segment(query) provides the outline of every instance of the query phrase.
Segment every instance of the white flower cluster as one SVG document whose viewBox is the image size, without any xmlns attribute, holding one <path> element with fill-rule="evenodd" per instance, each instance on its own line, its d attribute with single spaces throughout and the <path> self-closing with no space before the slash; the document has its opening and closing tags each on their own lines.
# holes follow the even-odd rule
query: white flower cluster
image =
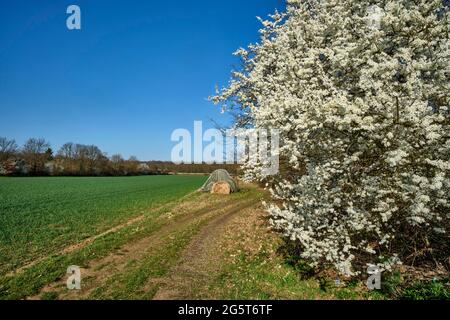
<svg viewBox="0 0 450 320">
<path fill-rule="evenodd" d="M 353 262 L 363 256 L 377 264 L 377 257 L 398 254 L 389 245 L 407 228 L 414 228 L 416 236 L 449 231 L 450 149 L 449 113 L 450 71 L 448 9 L 441 0 L 308 0 L 289 0 L 286 13 L 277 13 L 264 22 L 260 42 L 236 53 L 243 59 L 243 69 L 233 73 L 233 80 L 212 100 L 216 102 L 227 101 L 226 108 L 235 112 L 237 107 L 246 123 L 258 128 L 278 128 L 281 133 L 280 157 L 287 163 L 290 175 L 280 175 L 271 191 L 277 203 L 268 206 L 274 226 L 283 231 L 286 236 L 301 243 L 303 250 L 302 256 L 314 265 L 331 264 L 346 273 L 358 273 Z M 247 175 L 260 180 L 255 162 L 250 160 Z M 368 16 L 376 4 L 378 24 L 368 23 Z"/>
</svg>

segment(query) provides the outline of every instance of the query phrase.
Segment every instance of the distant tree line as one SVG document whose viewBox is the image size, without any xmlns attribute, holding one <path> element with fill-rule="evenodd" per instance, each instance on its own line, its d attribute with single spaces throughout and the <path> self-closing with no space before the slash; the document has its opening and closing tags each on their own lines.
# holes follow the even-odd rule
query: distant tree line
<svg viewBox="0 0 450 320">
<path fill-rule="evenodd" d="M 109 157 L 98 146 L 72 143 L 65 143 L 55 154 L 50 143 L 41 138 L 30 138 L 20 148 L 14 139 L 0 137 L 0 175 L 9 176 L 43 176 L 47 175 L 56 176 L 116 176 L 170 174 L 185 173 L 193 174 L 200 173 L 210 173 L 219 168 L 225 168 L 232 174 L 238 174 L 238 166 L 230 164 L 194 164 L 190 163 L 180 164 L 175 164 L 169 161 L 139 161 L 137 157 L 133 156 L 126 160 L 119 154 L 115 154 Z"/>
<path fill-rule="evenodd" d="M 226 169 L 230 174 L 235 175 L 239 175 L 239 165 L 235 164 L 205 163 L 200 164 L 188 163 L 176 164 L 172 162 L 168 161 L 149 161 L 145 163 L 149 166 L 151 172 L 156 172 L 172 174 L 181 173 L 189 174 L 204 173 L 208 174 L 218 169 Z"/>
</svg>

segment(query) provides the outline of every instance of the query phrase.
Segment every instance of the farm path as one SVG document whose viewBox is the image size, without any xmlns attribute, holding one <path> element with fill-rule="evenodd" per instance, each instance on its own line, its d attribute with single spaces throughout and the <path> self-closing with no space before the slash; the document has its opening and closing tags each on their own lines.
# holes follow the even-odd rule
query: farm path
<svg viewBox="0 0 450 320">
<path fill-rule="evenodd" d="M 154 300 L 192 299 L 198 294 L 197 290 L 210 282 L 221 268 L 223 252 L 217 251 L 217 243 L 223 232 L 238 214 L 244 214 L 248 210 L 253 210 L 258 201 L 252 201 L 228 211 L 212 220 L 197 234 L 184 251 L 178 264 L 174 266 L 167 276 L 160 280 L 160 287 L 153 297 Z"/>
<path fill-rule="evenodd" d="M 36 295 L 28 299 L 40 299 L 46 294 L 53 293 L 57 294 L 58 299 L 127 299 L 131 298 L 146 299 L 152 298 L 161 299 L 175 299 L 191 295 L 198 284 L 204 284 L 212 273 L 220 267 L 220 260 L 217 253 L 212 252 L 214 242 L 225 226 L 237 215 L 253 207 L 260 201 L 260 197 L 249 196 L 221 196 L 205 194 L 182 201 L 171 210 L 160 218 L 165 221 L 160 228 L 138 240 L 129 242 L 105 256 L 91 261 L 81 269 L 82 279 L 82 290 L 66 290 L 66 277 L 47 285 Z M 135 223 L 146 223 L 141 219 L 136 219 Z M 176 240 L 181 237 L 184 241 Z"/>
</svg>

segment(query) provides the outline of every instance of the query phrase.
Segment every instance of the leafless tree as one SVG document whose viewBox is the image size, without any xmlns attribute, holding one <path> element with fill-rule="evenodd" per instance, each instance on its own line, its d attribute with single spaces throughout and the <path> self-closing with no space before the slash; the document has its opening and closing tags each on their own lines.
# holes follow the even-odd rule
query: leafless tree
<svg viewBox="0 0 450 320">
<path fill-rule="evenodd" d="M 65 158 L 73 159 L 75 154 L 75 147 L 73 143 L 71 142 L 67 143 L 65 143 L 59 150 L 57 153 L 57 157 L 58 156 Z"/>
<path fill-rule="evenodd" d="M 116 154 L 111 156 L 111 161 L 114 163 L 120 163 L 124 161 L 123 157 L 119 154 Z"/>
<path fill-rule="evenodd" d="M 5 161 L 9 159 L 13 156 L 18 153 L 18 147 L 14 139 L 10 140 L 5 137 L 0 137 L 0 161 Z"/>
<path fill-rule="evenodd" d="M 125 169 L 128 175 L 135 175 L 140 173 L 139 171 L 139 167 L 140 163 L 137 157 L 135 156 L 130 156 L 128 160 L 126 161 L 125 162 Z"/>
<path fill-rule="evenodd" d="M 124 161 L 123 157 L 119 154 L 116 154 L 111 156 L 111 162 L 114 173 L 115 174 L 121 175 L 125 173 Z"/>
<path fill-rule="evenodd" d="M 48 159 L 48 155 L 46 152 L 50 147 L 50 145 L 45 139 L 41 138 L 31 138 L 27 140 L 22 149 L 22 152 L 24 159 L 30 168 L 31 173 L 35 175 L 39 173 L 44 173 L 44 167 L 45 163 Z"/>
</svg>

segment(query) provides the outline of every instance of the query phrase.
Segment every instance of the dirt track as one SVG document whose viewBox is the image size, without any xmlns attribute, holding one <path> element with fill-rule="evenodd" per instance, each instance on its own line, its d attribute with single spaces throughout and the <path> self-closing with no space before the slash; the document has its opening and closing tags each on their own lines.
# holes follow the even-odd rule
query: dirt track
<svg viewBox="0 0 450 320">
<path fill-rule="evenodd" d="M 133 294 L 139 292 L 144 298 L 163 299 L 177 299 L 193 297 L 197 285 L 208 281 L 208 276 L 220 267 L 219 252 L 212 252 L 215 242 L 220 235 L 224 227 L 236 216 L 255 207 L 259 202 L 259 198 L 216 196 L 206 194 L 201 196 L 192 203 L 188 200 L 180 203 L 167 215 L 169 222 L 158 230 L 136 241 L 128 243 L 104 257 L 90 261 L 86 267 L 81 269 L 82 277 L 82 290 L 66 290 L 65 285 L 65 277 L 54 283 L 49 284 L 40 291 L 38 295 L 29 298 L 40 299 L 44 293 L 57 292 L 58 299 L 88 299 L 129 298 L 121 292 L 125 290 L 119 280 L 126 278 L 136 265 L 144 271 L 145 283 L 133 292 L 131 297 L 137 297 Z M 164 246 L 175 237 L 197 226 L 198 228 L 183 246 L 175 261 L 167 266 L 167 270 L 161 275 L 152 271 L 146 264 L 148 260 L 164 253 Z M 165 265 L 164 261 L 160 264 Z"/>
<path fill-rule="evenodd" d="M 152 298 L 156 300 L 187 299 L 193 297 L 197 286 L 201 283 L 206 283 L 211 275 L 220 268 L 219 252 L 213 252 L 215 242 L 221 233 L 234 216 L 248 209 L 252 209 L 256 202 L 252 201 L 230 210 L 220 215 L 208 223 L 186 248 L 180 261 L 171 271 L 167 277 L 161 280 L 162 284 L 160 288 Z"/>
</svg>

